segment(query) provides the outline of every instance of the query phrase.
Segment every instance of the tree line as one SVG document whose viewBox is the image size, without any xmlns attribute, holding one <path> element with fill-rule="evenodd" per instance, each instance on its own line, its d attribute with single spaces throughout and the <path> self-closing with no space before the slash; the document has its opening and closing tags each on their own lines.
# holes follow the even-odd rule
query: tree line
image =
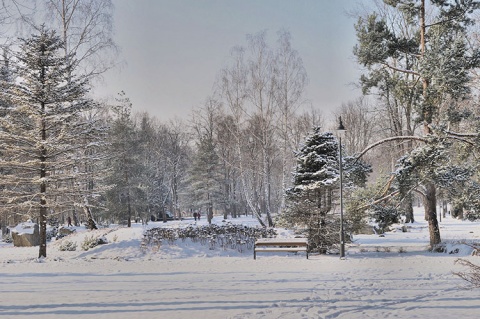
<svg viewBox="0 0 480 319">
<path fill-rule="evenodd" d="M 477 161 L 479 124 L 475 81 L 480 57 L 474 14 L 479 6 L 478 1 L 399 0 L 377 1 L 375 8 L 357 12 L 358 20 L 355 26 L 358 43 L 353 49 L 354 56 L 365 69 L 359 83 L 365 95 L 342 105 L 335 115 L 341 116 L 348 131 L 342 147 L 331 133 L 336 125 L 326 125 L 322 112 L 310 106 L 304 94 L 308 79 L 300 54 L 293 48 L 291 34 L 285 30 L 278 31 L 275 45 L 269 45 L 266 32 L 248 35 L 245 44 L 233 47 L 228 62 L 219 72 L 212 93 L 188 120 L 162 121 L 145 113 L 134 113 L 127 89 L 110 102 L 95 101 L 89 94 L 97 77 L 110 67 L 117 48 L 111 37 L 111 0 L 72 1 L 56 0 L 42 2 L 24 1 L 44 10 L 47 23 L 37 24 L 38 13 L 16 12 L 25 6 L 2 6 L 3 24 L 17 14 L 31 35 L 10 41 L 3 49 L 0 72 L 1 89 L 0 108 L 0 172 L 2 176 L 0 200 L 1 226 L 31 218 L 39 221 L 42 237 L 39 256 L 46 256 L 46 225 L 71 216 L 75 224 L 83 222 L 91 229 L 102 223 L 124 223 L 130 227 L 132 220 L 167 220 L 167 210 L 179 219 L 198 210 L 210 222 L 215 214 L 223 214 L 225 219 L 251 213 L 263 226 L 272 227 L 277 222 L 306 232 L 320 249 L 336 244 L 332 234 L 338 233 L 338 149 L 345 147 L 347 230 L 352 232 L 372 219 L 393 221 L 403 214 L 406 222 L 413 222 L 413 201 L 422 200 L 429 223 L 432 247 L 441 242 L 437 213 L 439 201 L 452 204 L 452 214 L 480 211 Z"/>
<path fill-rule="evenodd" d="M 89 96 L 99 66 L 86 63 L 73 44 L 65 13 L 70 11 L 70 18 L 76 14 L 70 2 L 50 1 L 64 27 L 59 29 L 45 24 L 35 25 L 33 17 L 21 15 L 31 29 L 31 36 L 16 39 L 4 47 L 1 67 L 2 101 L 0 144 L 2 181 L 0 194 L 2 227 L 31 218 L 40 224 L 41 244 L 39 256 L 46 256 L 47 225 L 63 221 L 70 215 L 75 224 L 85 223 L 92 230 L 102 223 L 125 223 L 130 227 L 132 220 L 166 219 L 167 210 L 178 219 L 199 210 L 210 223 L 214 213 L 222 213 L 225 218 L 251 213 L 264 226 L 274 226 L 273 215 L 279 214 L 284 203 L 283 193 L 289 182 L 294 150 L 310 127 L 322 123 L 321 115 L 313 110 L 300 114 L 296 111 L 303 103 L 303 90 L 308 80 L 301 59 L 292 47 L 290 33 L 279 31 L 277 47 L 272 48 L 267 45 L 265 31 L 247 37 L 247 46 L 232 48 L 231 63 L 221 70 L 215 93 L 199 109 L 194 111 L 191 120 L 162 122 L 146 113 L 134 115 L 128 95 L 122 91 L 112 103 L 96 101 Z M 97 46 L 89 42 L 93 46 L 85 51 L 94 50 Z"/>
</svg>

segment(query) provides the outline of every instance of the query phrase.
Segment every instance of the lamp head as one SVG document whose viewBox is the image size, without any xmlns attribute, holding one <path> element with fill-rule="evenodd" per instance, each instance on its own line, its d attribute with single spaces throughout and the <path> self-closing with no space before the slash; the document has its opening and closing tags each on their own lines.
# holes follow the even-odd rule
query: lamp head
<svg viewBox="0 0 480 319">
<path fill-rule="evenodd" d="M 341 116 L 339 118 L 339 125 L 337 129 L 337 134 L 339 137 L 343 137 L 345 133 L 346 130 L 343 124 Z"/>
</svg>

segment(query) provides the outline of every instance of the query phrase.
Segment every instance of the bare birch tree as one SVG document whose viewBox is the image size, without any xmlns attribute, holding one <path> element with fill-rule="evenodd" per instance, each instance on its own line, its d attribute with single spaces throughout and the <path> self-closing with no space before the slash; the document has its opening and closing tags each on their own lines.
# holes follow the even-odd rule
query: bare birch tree
<svg viewBox="0 0 480 319">
<path fill-rule="evenodd" d="M 243 128 L 245 125 L 248 114 L 247 109 L 247 96 L 248 74 L 247 61 L 245 61 L 245 49 L 238 46 L 232 49 L 232 62 L 230 66 L 223 69 L 220 74 L 219 89 L 221 93 L 236 125 L 230 128 L 233 136 L 234 136 L 235 154 L 237 158 L 238 170 L 240 177 L 242 193 L 249 208 L 262 226 L 265 226 L 265 222 L 262 220 L 261 213 L 253 195 L 253 190 L 249 184 L 253 176 L 253 172 L 247 169 L 246 160 L 246 155 L 244 152 L 244 146 L 249 139 L 245 136 Z"/>
<path fill-rule="evenodd" d="M 114 6 L 112 0 L 17 0 L 17 14 L 23 23 L 24 28 L 28 32 L 33 29 L 37 29 L 39 25 L 43 24 L 52 29 L 56 30 L 61 37 L 65 44 L 63 56 L 68 57 L 73 53 L 76 57 L 72 66 L 72 70 L 89 78 L 93 78 L 99 76 L 116 64 L 119 49 L 113 38 L 113 14 Z"/>
<path fill-rule="evenodd" d="M 293 137 L 293 126 L 298 108 L 305 102 L 302 99 L 305 87 L 308 82 L 306 71 L 303 66 L 303 62 L 297 51 L 293 49 L 291 42 L 291 34 L 285 30 L 279 32 L 278 47 L 275 58 L 276 86 L 276 101 L 279 110 L 278 115 L 278 134 L 281 145 L 282 169 L 282 193 L 284 193 L 291 182 L 291 172 L 294 165 L 294 158 L 291 152 L 299 146 Z M 282 209 L 285 204 L 284 196 L 282 196 L 280 208 Z"/>
</svg>

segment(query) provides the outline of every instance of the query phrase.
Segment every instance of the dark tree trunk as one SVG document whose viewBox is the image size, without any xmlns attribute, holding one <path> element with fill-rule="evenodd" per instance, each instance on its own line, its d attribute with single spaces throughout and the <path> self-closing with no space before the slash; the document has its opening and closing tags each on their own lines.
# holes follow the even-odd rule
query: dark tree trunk
<svg viewBox="0 0 480 319">
<path fill-rule="evenodd" d="M 209 203 L 207 214 L 208 223 L 210 224 L 212 223 L 213 215 L 213 204 L 211 203 Z"/>
<path fill-rule="evenodd" d="M 92 230 L 97 229 L 98 229 L 95 221 L 92 214 L 90 209 L 88 206 L 84 206 L 84 209 L 87 220 L 87 225 L 88 229 Z"/>
<path fill-rule="evenodd" d="M 227 204 L 225 204 L 224 207 L 224 215 L 223 213 L 224 217 L 224 220 L 227 220 L 228 218 L 228 213 L 229 209 Z"/>
<path fill-rule="evenodd" d="M 73 211 L 73 213 L 72 211 L 74 225 L 78 227 L 80 225 L 77 212 L 76 208 L 74 206 Z"/>
<path fill-rule="evenodd" d="M 426 186 L 426 190 L 424 198 L 424 202 L 425 216 L 429 226 L 430 238 L 430 248 L 433 249 L 437 245 L 441 243 L 441 240 L 439 226 L 437 218 L 436 209 L 436 189 L 434 183 L 428 183 Z"/>
<path fill-rule="evenodd" d="M 47 256 L 47 249 L 46 245 L 47 237 L 46 231 L 47 215 L 47 211 L 46 192 L 47 188 L 45 180 L 46 176 L 46 170 L 47 150 L 43 145 L 41 148 L 40 165 L 40 178 L 43 180 L 40 186 L 41 200 L 40 198 L 39 223 L 39 233 L 40 241 L 39 254 L 39 258 Z M 44 118 L 42 118 L 41 129 L 41 135 L 42 141 L 46 141 L 47 137 L 46 130 L 46 123 Z M 45 111 L 45 104 L 41 103 L 41 110 L 43 114 Z M 45 70 L 42 70 L 41 79 L 43 79 Z"/>
<path fill-rule="evenodd" d="M 132 215 L 131 210 L 130 189 L 129 182 L 129 176 L 128 171 L 125 171 L 126 192 L 127 210 L 127 227 L 131 228 L 131 219 Z M 164 212 L 164 222 L 166 222 L 166 215 Z"/>
<path fill-rule="evenodd" d="M 231 208 L 231 202 L 230 200 L 231 196 L 231 192 L 230 185 L 228 182 L 224 182 L 224 188 L 225 192 L 224 199 L 224 219 L 225 221 L 228 217 L 229 212 L 232 217 Z M 229 173 L 225 172 L 224 177 L 224 181 L 227 181 L 228 179 L 228 174 Z"/>
<path fill-rule="evenodd" d="M 47 255 L 46 242 L 47 242 L 46 233 L 46 226 L 47 222 L 46 213 L 47 215 L 46 201 L 42 198 L 41 203 L 39 221 L 39 229 L 40 241 L 39 254 L 39 258 L 48 256 Z"/>
<path fill-rule="evenodd" d="M 410 195 L 405 199 L 404 206 L 406 219 L 405 220 L 406 223 L 413 223 L 415 222 L 414 218 L 413 209 L 413 199 L 411 195 Z"/>
<path fill-rule="evenodd" d="M 452 217 L 460 219 L 463 219 L 464 215 L 464 213 L 463 204 L 459 204 L 457 203 L 453 205 L 452 210 Z"/>
</svg>

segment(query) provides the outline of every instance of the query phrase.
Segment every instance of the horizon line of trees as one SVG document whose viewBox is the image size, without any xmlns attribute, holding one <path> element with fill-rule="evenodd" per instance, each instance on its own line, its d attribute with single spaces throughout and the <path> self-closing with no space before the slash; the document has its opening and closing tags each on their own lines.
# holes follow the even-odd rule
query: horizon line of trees
<svg viewBox="0 0 480 319">
<path fill-rule="evenodd" d="M 109 36 L 87 41 L 76 32 L 82 29 L 94 37 L 95 31 L 111 25 L 111 20 L 95 14 L 103 10 L 107 16 L 112 8 L 110 0 L 87 0 L 82 7 L 63 0 L 50 0 L 46 2 L 56 18 L 51 25 L 35 26 L 34 15 L 21 15 L 34 34 L 4 47 L 0 68 L 0 171 L 2 175 L 0 215 L 2 227 L 30 217 L 40 223 L 41 237 L 40 256 L 46 256 L 46 225 L 71 216 L 76 225 L 83 221 L 93 230 L 100 223 L 124 223 L 130 227 L 132 220 L 166 220 L 168 210 L 178 219 L 200 210 L 210 223 L 215 213 L 222 213 L 225 219 L 251 213 L 263 227 L 273 227 L 278 216 L 291 227 L 307 227 L 318 235 L 322 227 L 312 227 L 301 220 L 306 214 L 313 223 L 340 226 L 333 218 L 338 214 L 338 174 L 334 167 L 339 146 L 332 135 L 321 135 L 337 125 L 327 125 L 319 110 L 311 107 L 304 96 L 308 78 L 299 53 L 293 48 L 291 34 L 280 29 L 274 46 L 268 45 L 266 31 L 247 36 L 245 45 L 232 48 L 229 61 L 219 72 L 212 94 L 200 108 L 192 110 L 191 121 L 162 122 L 146 113 L 134 114 L 127 94 L 121 91 L 112 103 L 94 101 L 88 95 L 96 77 L 112 64 L 93 57 L 117 49 Z M 480 5 L 474 0 L 451 5 L 448 1 L 390 0 L 360 15 L 356 27 L 358 42 L 353 53 L 365 70 L 360 82 L 365 94 L 375 96 L 374 100 L 363 97 L 344 103 L 335 116 L 342 116 L 346 128 L 345 153 L 372 165 L 373 173 L 364 188 L 362 182 L 346 189 L 347 229 L 353 230 L 377 217 L 381 223 L 403 213 L 407 222 L 414 222 L 412 206 L 415 198 L 423 199 L 426 218 L 429 222 L 432 248 L 441 241 L 436 208 L 441 198 L 443 207 L 449 202 L 455 215 L 462 217 L 463 210 L 480 212 L 480 190 L 477 165 L 479 118 L 476 79 L 480 53 L 473 13 Z M 322 173 L 309 171 L 317 180 L 309 181 L 318 189 L 308 194 L 290 192 L 297 186 L 299 170 L 306 169 L 299 155 L 312 136 L 312 131 L 330 144 L 309 153 L 320 159 L 329 155 L 327 181 L 321 183 Z M 316 207 L 300 212 L 295 201 L 306 198 Z M 98 19 L 95 24 L 85 24 L 85 14 Z M 321 194 L 317 201 L 311 199 L 312 194 Z M 297 212 L 289 221 L 288 212 Z"/>
</svg>

